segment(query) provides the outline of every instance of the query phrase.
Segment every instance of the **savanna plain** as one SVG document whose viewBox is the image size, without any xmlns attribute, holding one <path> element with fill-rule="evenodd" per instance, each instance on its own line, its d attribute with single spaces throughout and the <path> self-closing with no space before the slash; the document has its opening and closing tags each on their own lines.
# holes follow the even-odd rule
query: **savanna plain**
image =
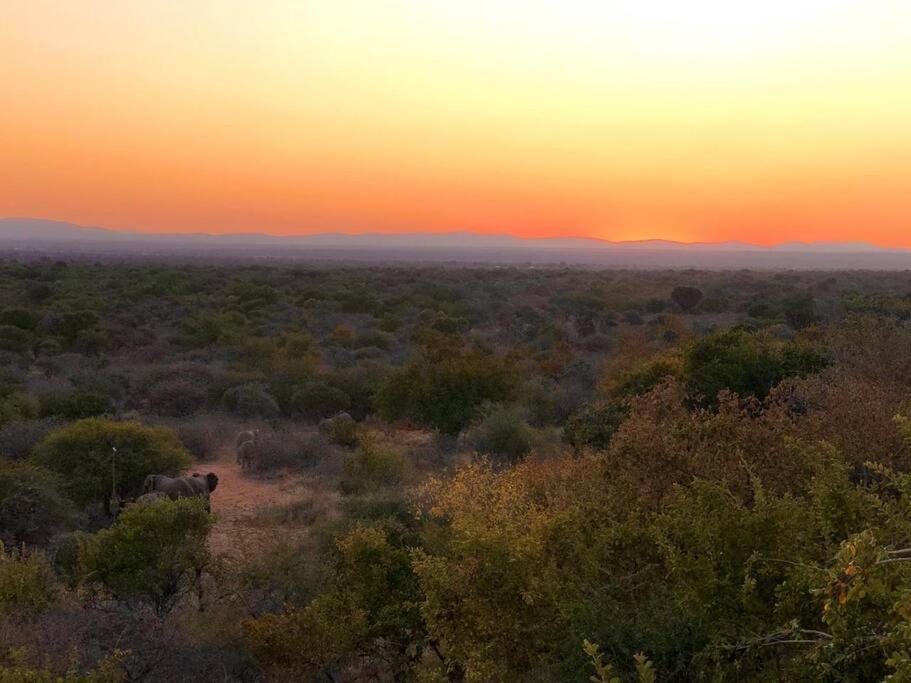
<svg viewBox="0 0 911 683">
<path fill-rule="evenodd" d="M 911 680 L 911 272 L 634 270 L 555 267 L 268 265 L 95 262 L 7 258 L 0 265 L 0 681 L 113 683 L 123 681 L 846 681 Z"/>
</svg>

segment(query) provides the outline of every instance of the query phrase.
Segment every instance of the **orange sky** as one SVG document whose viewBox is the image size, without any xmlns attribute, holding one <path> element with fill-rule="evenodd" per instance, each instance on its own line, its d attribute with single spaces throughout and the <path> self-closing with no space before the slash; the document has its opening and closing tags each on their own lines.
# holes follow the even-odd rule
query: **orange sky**
<svg viewBox="0 0 911 683">
<path fill-rule="evenodd" d="M 136 230 L 276 233 L 467 230 L 532 236 L 587 235 L 610 239 L 743 240 L 765 244 L 791 240 L 856 240 L 911 248 L 911 1 L 767 0 L 761 3 L 703 0 L 161 0 L 8 0 L 0 21 L 0 216 L 34 216 Z"/>
</svg>

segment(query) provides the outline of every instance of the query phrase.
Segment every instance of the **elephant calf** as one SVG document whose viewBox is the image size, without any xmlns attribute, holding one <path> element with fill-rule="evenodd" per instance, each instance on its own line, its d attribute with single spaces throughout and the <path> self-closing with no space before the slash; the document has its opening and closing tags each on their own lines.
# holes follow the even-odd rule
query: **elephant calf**
<svg viewBox="0 0 911 683">
<path fill-rule="evenodd" d="M 235 446 L 238 447 L 246 442 L 256 442 L 258 439 L 260 430 L 256 429 L 238 432 L 235 441 Z"/>
<path fill-rule="evenodd" d="M 236 450 L 237 456 L 236 454 L 237 461 L 242 470 L 247 470 L 252 468 L 255 461 L 256 443 L 253 441 L 247 441 L 240 444 L 239 445 Z"/>
<path fill-rule="evenodd" d="M 208 500 L 210 495 L 218 485 L 218 476 L 211 472 L 205 475 L 195 473 L 191 476 L 174 478 L 163 475 L 150 475 L 145 478 L 144 489 L 144 494 L 160 493 L 174 500 L 184 497 L 203 496 Z"/>
</svg>

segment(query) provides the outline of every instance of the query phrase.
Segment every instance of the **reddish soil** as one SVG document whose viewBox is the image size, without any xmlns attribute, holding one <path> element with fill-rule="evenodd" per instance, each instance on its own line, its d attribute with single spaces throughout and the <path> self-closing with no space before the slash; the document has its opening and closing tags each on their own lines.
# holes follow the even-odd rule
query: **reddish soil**
<svg viewBox="0 0 911 683">
<path fill-rule="evenodd" d="M 308 495 L 310 487 L 301 477 L 291 474 L 265 479 L 242 473 L 232 454 L 225 451 L 217 461 L 198 464 L 197 469 L 201 472 L 214 472 L 219 478 L 218 485 L 211 497 L 212 510 L 216 515 L 216 523 L 210 535 L 210 546 L 215 555 L 225 555 L 239 559 L 261 549 L 276 539 L 278 530 L 257 522 L 254 515 L 262 509 L 285 506 L 300 501 Z M 304 533 L 306 529 L 290 529 L 282 527 L 280 534 L 285 540 Z"/>
</svg>

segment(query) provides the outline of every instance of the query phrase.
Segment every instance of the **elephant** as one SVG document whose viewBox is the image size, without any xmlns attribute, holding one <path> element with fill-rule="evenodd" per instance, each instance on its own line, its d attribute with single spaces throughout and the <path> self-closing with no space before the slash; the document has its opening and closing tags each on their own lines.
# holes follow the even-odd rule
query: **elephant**
<svg viewBox="0 0 911 683">
<path fill-rule="evenodd" d="M 237 448 L 237 461 L 242 470 L 250 469 L 253 466 L 255 458 L 255 449 L 256 445 L 254 441 L 247 441 L 240 444 Z"/>
<path fill-rule="evenodd" d="M 249 441 L 254 443 L 258 439 L 259 433 L 259 429 L 253 429 L 239 432 L 236 437 L 235 442 L 235 446 L 238 447 L 244 443 Z"/>
<path fill-rule="evenodd" d="M 145 493 L 138 497 L 131 503 L 132 505 L 147 506 L 162 499 L 167 498 L 167 494 L 161 491 L 151 491 L 153 492 Z"/>
<path fill-rule="evenodd" d="M 202 495 L 209 496 L 216 488 L 218 484 L 218 476 L 214 473 L 210 472 L 204 475 L 194 472 L 189 479 L 190 484 L 194 489 L 197 495 Z"/>
<path fill-rule="evenodd" d="M 342 411 L 331 417 L 320 420 L 318 424 L 319 431 L 323 433 L 331 433 L 336 424 L 354 425 L 357 423 L 352 416 L 347 412 Z"/>
<path fill-rule="evenodd" d="M 159 492 L 174 500 L 185 497 L 204 496 L 208 500 L 211 493 L 216 488 L 218 481 L 218 476 L 211 472 L 203 476 L 198 474 L 188 477 L 173 478 L 163 475 L 150 475 L 146 477 L 144 485 L 144 493 L 149 494 Z"/>
</svg>

